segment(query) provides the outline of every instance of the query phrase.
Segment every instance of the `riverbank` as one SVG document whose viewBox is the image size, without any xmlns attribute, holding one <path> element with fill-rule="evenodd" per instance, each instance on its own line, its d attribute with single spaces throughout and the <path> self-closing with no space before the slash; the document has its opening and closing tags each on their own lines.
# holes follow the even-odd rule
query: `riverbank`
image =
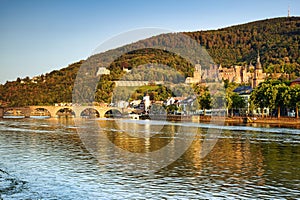
<svg viewBox="0 0 300 200">
<path fill-rule="evenodd" d="M 258 117 L 248 117 L 247 123 L 246 121 L 245 123 L 245 117 L 223 117 L 213 116 L 215 117 L 207 116 L 200 116 L 199 118 L 199 122 L 211 122 L 212 120 L 217 122 L 236 123 L 243 123 L 248 124 L 254 123 L 263 124 L 267 124 L 286 125 L 295 125 L 300 127 L 300 118 L 296 119 L 298 118 L 286 117 L 276 118 L 264 117 L 266 118 Z"/>
<path fill-rule="evenodd" d="M 148 116 L 147 114 L 147 118 L 140 117 L 140 119 L 164 120 L 171 121 L 191 121 L 197 123 L 217 123 L 215 124 L 225 123 L 229 125 L 253 124 L 253 125 L 257 124 L 274 125 L 279 126 L 277 127 L 284 126 L 291 126 L 300 129 L 300 118 L 284 117 L 278 118 L 280 119 L 273 117 L 274 118 L 268 117 L 245 117 L 237 116 L 233 117 L 213 116 L 195 116 L 187 115 L 189 116 L 177 115 L 160 115 Z"/>
</svg>

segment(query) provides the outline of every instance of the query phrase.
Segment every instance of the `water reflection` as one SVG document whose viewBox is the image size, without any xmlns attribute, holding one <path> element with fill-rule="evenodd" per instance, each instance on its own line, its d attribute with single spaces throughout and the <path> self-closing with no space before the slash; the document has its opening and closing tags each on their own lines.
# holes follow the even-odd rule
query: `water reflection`
<svg viewBox="0 0 300 200">
<path fill-rule="evenodd" d="M 159 161 L 150 164 L 151 160 L 145 153 L 158 151 L 166 145 L 170 146 L 169 151 L 162 154 L 158 159 L 162 159 L 173 156 L 184 140 L 196 127 L 182 128 L 181 124 L 165 124 L 159 128 L 160 124 L 156 125 L 148 123 L 140 124 L 110 120 L 84 120 L 83 126 L 79 126 L 73 120 L 57 119 L 37 120 L 29 119 L 0 121 L 0 182 L 0 198 L 9 199 L 127 199 L 146 198 L 150 199 L 173 198 L 179 199 L 186 198 L 223 198 L 299 198 L 300 168 L 300 137 L 299 130 L 291 130 L 280 129 L 269 132 L 261 132 L 250 129 L 236 130 L 223 130 L 221 135 L 211 152 L 203 159 L 200 154 L 208 128 L 198 127 L 192 142 L 186 152 L 178 159 L 150 176 L 146 168 Z M 94 151 L 99 153 L 96 160 L 88 150 L 77 133 L 76 129 L 91 131 L 96 134 L 87 137 L 95 137 L 90 142 Z M 111 148 L 111 143 L 125 151 L 139 154 L 138 161 L 134 161 L 129 157 L 122 157 L 118 150 Z M 131 170 L 137 162 L 140 166 L 136 166 L 137 171 Z M 17 183 L 15 189 L 11 189 L 12 183 Z M 95 125 L 102 129 L 95 131 Z M 109 140 L 102 140 L 104 135 Z"/>
<path fill-rule="evenodd" d="M 115 121 L 99 121 L 100 126 L 105 128 L 103 132 L 113 144 L 127 151 L 137 153 L 141 153 L 152 152 L 158 150 L 167 145 L 173 140 L 176 132 L 180 128 L 172 126 L 168 126 L 166 125 L 158 128 L 157 126 L 150 125 L 149 123 L 141 124 L 121 122 L 116 123 Z"/>
</svg>

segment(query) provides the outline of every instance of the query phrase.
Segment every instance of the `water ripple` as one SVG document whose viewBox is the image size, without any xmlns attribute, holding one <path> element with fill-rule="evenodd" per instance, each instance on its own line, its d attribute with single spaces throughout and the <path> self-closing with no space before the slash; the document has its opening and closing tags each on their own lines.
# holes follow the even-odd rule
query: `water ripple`
<svg viewBox="0 0 300 200">
<path fill-rule="evenodd" d="M 86 150 L 75 130 L 77 127 L 71 122 L 63 122 L 59 121 L 23 119 L 19 120 L 0 121 L 0 199 L 129 199 L 259 199 L 263 198 L 268 199 L 297 199 L 300 195 L 300 173 L 299 169 L 300 163 L 300 155 L 299 130 L 276 128 L 221 126 L 206 124 L 198 124 L 192 123 L 188 124 L 167 122 L 162 124 L 175 129 L 179 126 L 194 126 L 199 128 L 199 134 L 187 152 L 176 161 L 158 172 L 151 175 L 146 171 L 128 171 L 126 167 L 132 168 L 131 163 L 126 163 L 126 159 L 121 161 L 105 155 L 105 146 L 99 147 L 103 154 L 103 158 L 97 160 Z M 169 142 L 169 134 L 162 129 L 163 134 L 159 135 L 150 144 L 140 143 L 138 139 L 132 140 L 128 137 L 124 137 L 124 130 L 114 129 L 103 127 L 102 131 L 109 131 L 115 140 L 121 139 L 122 144 L 139 148 L 143 148 L 147 145 L 160 145 L 160 143 Z M 207 157 L 201 159 L 199 155 L 203 138 L 209 128 L 221 129 L 222 133 L 214 148 Z M 141 125 L 151 122 L 150 127 L 161 125 L 161 122 L 137 121 Z M 184 138 L 186 136 L 175 131 L 174 137 Z M 142 162 L 138 165 L 147 165 L 146 160 L 141 157 Z M 128 120 L 129 124 L 134 123 Z"/>
</svg>

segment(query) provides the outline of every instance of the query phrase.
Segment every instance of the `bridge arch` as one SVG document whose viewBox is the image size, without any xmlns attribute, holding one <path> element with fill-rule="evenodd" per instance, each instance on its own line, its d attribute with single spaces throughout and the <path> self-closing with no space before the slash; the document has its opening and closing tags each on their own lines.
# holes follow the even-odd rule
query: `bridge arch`
<svg viewBox="0 0 300 200">
<path fill-rule="evenodd" d="M 51 114 L 49 110 L 43 107 L 38 107 L 36 108 L 35 108 L 31 111 L 30 116 L 47 116 L 51 117 Z"/>
<path fill-rule="evenodd" d="M 9 109 L 5 109 L 3 113 L 3 117 L 25 117 L 25 113 L 22 109 L 14 108 L 7 108 Z"/>
<path fill-rule="evenodd" d="M 122 113 L 119 109 L 115 108 L 111 108 L 107 110 L 106 110 L 104 114 L 104 117 L 108 118 L 112 118 L 121 117 Z"/>
<path fill-rule="evenodd" d="M 81 111 L 80 116 L 83 117 L 95 118 L 99 118 L 100 117 L 100 113 L 97 109 L 93 108 L 85 108 L 85 109 Z"/>
<path fill-rule="evenodd" d="M 74 110 L 70 108 L 66 107 L 62 107 L 62 108 L 57 109 L 55 113 L 55 116 L 62 117 L 67 116 L 76 117 L 76 114 Z"/>
</svg>

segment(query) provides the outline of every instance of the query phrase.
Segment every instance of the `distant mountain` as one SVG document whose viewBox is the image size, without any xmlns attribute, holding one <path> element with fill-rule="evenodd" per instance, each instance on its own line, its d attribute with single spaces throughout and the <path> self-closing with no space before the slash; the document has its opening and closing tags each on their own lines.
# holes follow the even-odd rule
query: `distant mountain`
<svg viewBox="0 0 300 200">
<path fill-rule="evenodd" d="M 268 19 L 220 29 L 207 31 L 187 32 L 183 33 L 195 39 L 200 44 L 205 47 L 216 64 L 229 67 L 233 65 L 255 64 L 257 53 L 259 52 L 264 70 L 269 73 L 275 72 L 291 74 L 291 78 L 300 76 L 300 57 L 299 53 L 300 37 L 300 17 L 283 17 L 281 18 Z M 0 104 L 15 106 L 51 104 L 59 102 L 68 102 L 72 101 L 72 91 L 77 72 L 84 61 L 80 61 L 60 70 L 56 70 L 41 76 L 35 77 L 30 79 L 29 77 L 10 82 L 0 86 Z M 194 69 L 192 65 L 179 56 L 162 50 L 148 49 L 143 49 L 143 42 L 137 44 L 141 49 L 121 56 L 108 67 L 111 71 L 110 75 L 103 76 L 95 97 L 97 101 L 106 102 L 110 100 L 112 90 L 114 86 L 113 80 L 119 79 L 123 73 L 122 67 L 134 67 L 142 64 L 153 63 L 165 64 L 174 68 L 186 77 L 192 75 Z M 99 60 L 99 55 L 93 55 L 89 62 L 93 62 L 96 67 Z M 155 43 L 157 39 L 154 37 L 146 41 Z M 93 73 L 96 73 L 95 68 Z"/>
</svg>

